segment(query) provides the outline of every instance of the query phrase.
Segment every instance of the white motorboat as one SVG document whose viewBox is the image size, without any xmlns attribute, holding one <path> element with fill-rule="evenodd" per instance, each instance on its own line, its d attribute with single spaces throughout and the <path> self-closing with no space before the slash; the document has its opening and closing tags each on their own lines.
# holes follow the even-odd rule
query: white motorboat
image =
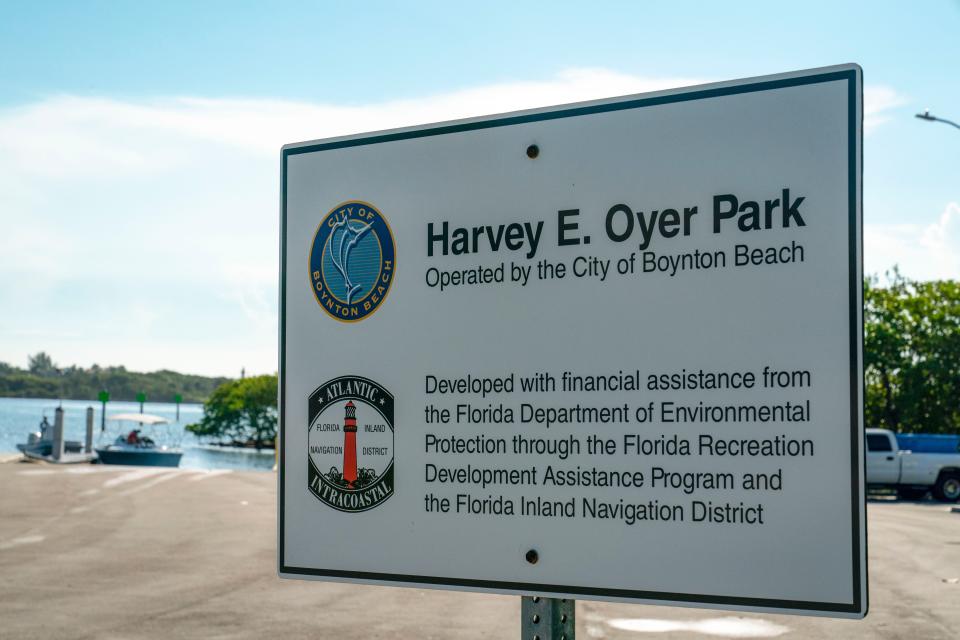
<svg viewBox="0 0 960 640">
<path fill-rule="evenodd" d="M 183 452 L 178 445 L 171 447 L 157 443 L 157 427 L 170 424 L 168 420 L 160 416 L 138 413 L 108 415 L 107 421 L 118 426 L 110 432 L 120 431 L 112 443 L 95 449 L 101 464 L 178 467 Z M 144 433 L 143 427 L 148 427 L 153 436 Z M 171 438 L 164 438 L 166 442 Z"/>
</svg>

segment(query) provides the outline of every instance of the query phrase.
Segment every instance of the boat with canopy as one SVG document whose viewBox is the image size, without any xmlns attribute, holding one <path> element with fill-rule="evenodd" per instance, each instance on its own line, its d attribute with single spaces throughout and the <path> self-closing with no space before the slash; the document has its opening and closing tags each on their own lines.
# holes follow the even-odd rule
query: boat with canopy
<svg viewBox="0 0 960 640">
<path fill-rule="evenodd" d="M 174 433 L 183 431 L 178 429 L 171 433 L 169 420 L 160 416 L 140 413 L 126 413 L 107 416 L 106 420 L 116 426 L 110 433 L 119 432 L 112 443 L 95 449 L 101 464 L 177 467 L 182 456 L 179 439 Z"/>
</svg>

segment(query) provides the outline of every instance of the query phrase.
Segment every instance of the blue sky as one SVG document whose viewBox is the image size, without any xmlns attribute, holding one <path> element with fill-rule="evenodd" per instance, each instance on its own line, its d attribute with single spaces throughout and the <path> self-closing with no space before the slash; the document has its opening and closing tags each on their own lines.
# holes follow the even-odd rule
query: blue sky
<svg viewBox="0 0 960 640">
<path fill-rule="evenodd" d="M 0 10 L 0 222 L 0 360 L 23 365 L 29 353 L 47 349 L 60 364 L 123 364 L 134 369 L 166 369 L 216 374 L 275 370 L 276 212 L 278 149 L 283 143 L 351 132 L 848 62 L 862 65 L 866 84 L 865 195 L 866 268 L 876 274 L 897 263 L 906 275 L 922 278 L 960 278 L 960 130 L 913 118 L 922 109 L 960 121 L 960 2 L 936 0 L 926 2 L 800 3 L 610 2 L 450 3 L 56 2 L 6 3 Z"/>
</svg>

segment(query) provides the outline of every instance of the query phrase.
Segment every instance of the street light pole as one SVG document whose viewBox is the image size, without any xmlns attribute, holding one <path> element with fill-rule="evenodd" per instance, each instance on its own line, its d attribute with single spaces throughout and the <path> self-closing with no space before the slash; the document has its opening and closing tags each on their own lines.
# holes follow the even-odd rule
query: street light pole
<svg viewBox="0 0 960 640">
<path fill-rule="evenodd" d="M 928 108 L 923 113 L 919 113 L 914 116 L 917 118 L 933 122 L 941 122 L 952 126 L 956 128 L 960 129 L 960 125 L 953 121 L 931 115 Z"/>
</svg>

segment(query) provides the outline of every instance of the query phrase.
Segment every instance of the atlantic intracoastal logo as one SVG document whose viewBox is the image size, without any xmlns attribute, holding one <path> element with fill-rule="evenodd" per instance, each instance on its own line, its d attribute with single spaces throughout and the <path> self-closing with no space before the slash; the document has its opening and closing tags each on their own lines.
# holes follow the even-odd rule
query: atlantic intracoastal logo
<svg viewBox="0 0 960 640">
<path fill-rule="evenodd" d="M 395 272 L 395 242 L 388 223 L 381 212 L 371 204 L 358 200 L 344 202 L 333 208 L 322 220 L 316 231 L 311 248 L 309 263 L 312 289 L 318 303 L 333 318 L 346 322 L 355 322 L 366 318 L 378 309 L 389 291 Z"/>
<path fill-rule="evenodd" d="M 308 489 L 318 500 L 339 511 L 358 512 L 372 509 L 391 497 L 394 491 L 394 396 L 378 383 L 360 376 L 346 375 L 327 381 L 316 389 L 308 398 Z"/>
</svg>

